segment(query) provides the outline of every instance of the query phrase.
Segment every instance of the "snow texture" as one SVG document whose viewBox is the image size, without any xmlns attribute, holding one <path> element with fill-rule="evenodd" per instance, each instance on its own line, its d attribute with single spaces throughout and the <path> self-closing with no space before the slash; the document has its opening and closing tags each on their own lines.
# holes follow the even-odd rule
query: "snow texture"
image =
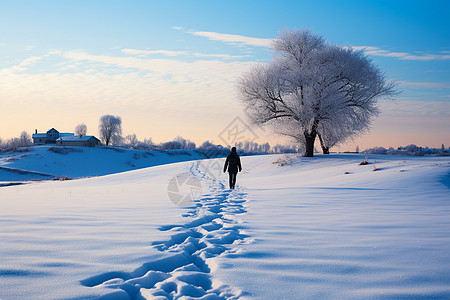
<svg viewBox="0 0 450 300">
<path fill-rule="evenodd" d="M 358 299 L 450 298 L 450 217 L 450 159 L 445 157 L 405 157 L 369 156 L 367 165 L 361 166 L 364 155 L 320 155 L 314 158 L 292 157 L 280 160 L 280 154 L 242 158 L 243 172 L 238 175 L 237 190 L 226 190 L 227 175 L 215 178 L 205 168 L 210 161 L 193 161 L 157 166 L 123 173 L 69 181 L 50 181 L 0 188 L 0 298 L 5 300 L 30 298 L 59 299 L 101 298 L 106 299 Z M 201 180 L 203 195 L 188 208 L 176 207 L 167 197 L 167 185 L 171 178 L 180 173 L 188 173 Z M 282 167 L 273 161 L 290 162 Z"/>
<path fill-rule="evenodd" d="M 34 146 L 28 149 L 24 152 L 14 152 L 0 153 L 0 183 L 15 181 L 40 180 L 45 180 L 62 177 L 77 178 L 84 177 L 99 176 L 164 164 L 204 158 L 204 155 L 192 150 L 150 151 L 133 150 L 113 147 L 66 147 L 52 145 L 54 146 Z"/>
</svg>

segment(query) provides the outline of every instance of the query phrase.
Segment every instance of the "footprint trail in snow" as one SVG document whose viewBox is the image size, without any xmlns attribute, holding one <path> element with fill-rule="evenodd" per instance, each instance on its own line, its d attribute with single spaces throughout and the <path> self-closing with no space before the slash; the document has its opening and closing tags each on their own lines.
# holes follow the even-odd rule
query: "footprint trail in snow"
<svg viewBox="0 0 450 300">
<path fill-rule="evenodd" d="M 209 193 L 204 195 L 198 200 L 194 201 L 194 206 L 182 217 L 186 217 L 188 222 L 178 225 L 162 225 L 159 230 L 173 233 L 169 239 L 165 241 L 154 242 L 153 246 L 158 250 L 169 254 L 169 256 L 158 260 L 148 262 L 131 272 L 110 272 L 97 275 L 81 281 L 82 285 L 89 287 L 108 287 L 116 290 L 100 298 L 103 299 L 237 299 L 244 293 L 239 289 L 223 285 L 214 280 L 207 260 L 225 253 L 231 253 L 235 251 L 233 245 L 247 242 L 248 236 L 243 233 L 242 221 L 238 217 L 245 212 L 246 194 L 238 190 L 227 190 L 223 182 L 210 178 L 200 171 L 199 162 L 195 162 L 191 168 L 190 172 L 208 186 Z"/>
</svg>

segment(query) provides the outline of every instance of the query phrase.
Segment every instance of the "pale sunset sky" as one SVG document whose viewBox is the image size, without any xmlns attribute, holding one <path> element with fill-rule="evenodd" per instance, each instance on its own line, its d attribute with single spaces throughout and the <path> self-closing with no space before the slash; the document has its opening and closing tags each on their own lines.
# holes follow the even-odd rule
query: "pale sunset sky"
<svg viewBox="0 0 450 300">
<path fill-rule="evenodd" d="M 247 120 L 239 99 L 236 82 L 253 64 L 269 62 L 273 55 L 269 45 L 282 28 L 309 28 L 332 43 L 362 49 L 385 73 L 388 79 L 397 81 L 402 92 L 395 102 L 380 99 L 381 116 L 374 121 L 370 132 L 334 150 L 354 150 L 358 144 L 361 150 L 374 146 L 395 147 L 411 144 L 434 147 L 450 146 L 450 1 L 382 1 L 333 1 L 229 1 L 44 1 L 0 1 L 0 137 L 4 139 L 17 136 L 24 130 L 31 134 L 36 129 L 42 133 L 53 127 L 62 132 L 72 132 L 77 124 L 86 123 L 89 134 L 98 135 L 98 119 L 105 114 L 122 116 L 124 135 L 135 133 L 140 140 L 151 137 L 156 143 L 168 141 L 179 135 L 192 140 L 198 144 L 206 140 L 222 144 L 219 134 L 237 117 Z M 256 127 L 257 143 L 289 142 Z"/>
</svg>

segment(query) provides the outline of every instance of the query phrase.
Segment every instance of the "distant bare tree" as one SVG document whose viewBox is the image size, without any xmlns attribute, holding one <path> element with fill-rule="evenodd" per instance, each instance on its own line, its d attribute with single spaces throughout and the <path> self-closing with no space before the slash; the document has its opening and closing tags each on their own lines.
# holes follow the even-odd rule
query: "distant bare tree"
<svg viewBox="0 0 450 300">
<path fill-rule="evenodd" d="M 26 131 L 22 131 L 19 137 L 11 138 L 7 140 L 3 141 L 0 138 L 0 149 L 8 151 L 13 151 L 18 148 L 23 147 L 28 147 L 32 145 L 32 140 L 30 136 Z"/>
<path fill-rule="evenodd" d="M 160 144 L 160 148 L 163 150 L 171 150 L 190 149 L 195 149 L 196 145 L 195 143 L 180 136 L 177 136 L 174 140 L 166 142 Z"/>
<path fill-rule="evenodd" d="M 150 148 L 151 148 L 155 147 L 155 143 L 154 143 L 152 138 L 151 137 L 149 138 L 145 138 L 143 143 Z"/>
<path fill-rule="evenodd" d="M 76 136 L 86 136 L 87 132 L 87 127 L 83 122 L 82 124 L 78 124 L 75 128 L 74 133 Z"/>
<path fill-rule="evenodd" d="M 99 123 L 99 133 L 100 137 L 105 144 L 108 145 L 113 141 L 117 141 L 121 139 L 122 131 L 122 120 L 120 116 L 105 115 L 100 118 Z"/>
<path fill-rule="evenodd" d="M 111 142 L 111 145 L 120 146 L 124 144 L 124 139 L 121 134 L 116 134 L 114 135 L 113 135 L 110 142 Z"/>
<path fill-rule="evenodd" d="M 124 142 L 130 147 L 136 147 L 138 145 L 139 141 L 137 138 L 136 134 L 129 134 L 131 135 L 127 135 L 124 139 Z"/>
<path fill-rule="evenodd" d="M 22 147 L 27 147 L 32 145 L 32 140 L 30 136 L 26 131 L 22 131 L 19 138 L 21 148 Z"/>
</svg>

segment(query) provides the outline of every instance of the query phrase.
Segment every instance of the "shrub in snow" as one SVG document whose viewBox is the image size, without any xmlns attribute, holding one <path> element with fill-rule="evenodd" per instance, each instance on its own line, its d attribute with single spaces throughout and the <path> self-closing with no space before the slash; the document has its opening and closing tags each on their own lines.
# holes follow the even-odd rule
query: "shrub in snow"
<svg viewBox="0 0 450 300">
<path fill-rule="evenodd" d="M 296 161 L 297 157 L 297 155 L 289 154 L 285 154 L 273 162 L 273 164 L 276 164 L 282 167 L 287 165 L 291 165 Z"/>
<path fill-rule="evenodd" d="M 368 156 L 365 156 L 365 159 L 358 165 L 365 165 L 369 164 L 368 160 Z"/>
<path fill-rule="evenodd" d="M 369 154 L 387 154 L 388 149 L 381 147 L 373 147 L 375 148 L 370 148 L 363 151 L 362 153 Z"/>
</svg>

